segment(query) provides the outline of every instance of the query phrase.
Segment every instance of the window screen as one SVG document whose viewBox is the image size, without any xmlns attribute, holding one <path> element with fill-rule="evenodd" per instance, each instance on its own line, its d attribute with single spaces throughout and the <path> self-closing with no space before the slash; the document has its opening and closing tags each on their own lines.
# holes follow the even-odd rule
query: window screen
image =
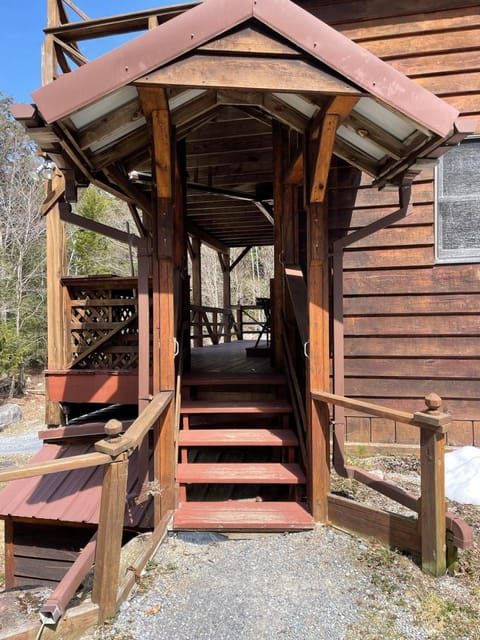
<svg viewBox="0 0 480 640">
<path fill-rule="evenodd" d="M 480 261 L 480 137 L 468 139 L 441 157 L 437 168 L 436 231 L 436 256 L 438 261 L 447 262 L 457 262 Z"/>
</svg>

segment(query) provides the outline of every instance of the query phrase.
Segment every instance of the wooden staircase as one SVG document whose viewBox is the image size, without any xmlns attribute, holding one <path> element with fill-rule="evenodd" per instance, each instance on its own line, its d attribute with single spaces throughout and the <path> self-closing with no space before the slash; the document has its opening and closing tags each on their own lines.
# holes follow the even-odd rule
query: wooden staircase
<svg viewBox="0 0 480 640">
<path fill-rule="evenodd" d="M 179 458 L 176 478 L 180 488 L 180 504 L 174 518 L 174 528 L 178 530 L 279 531 L 311 529 L 314 523 L 302 502 L 305 495 L 305 475 L 298 461 L 298 439 L 292 427 L 292 408 L 286 397 L 286 379 L 280 374 L 228 376 L 219 378 L 210 376 L 187 374 L 183 380 L 181 414 L 182 422 L 178 440 Z"/>
</svg>

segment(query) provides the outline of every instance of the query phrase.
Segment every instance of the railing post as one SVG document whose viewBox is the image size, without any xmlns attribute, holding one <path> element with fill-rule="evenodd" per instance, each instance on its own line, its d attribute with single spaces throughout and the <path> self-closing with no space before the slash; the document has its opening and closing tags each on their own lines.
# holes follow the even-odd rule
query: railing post
<svg viewBox="0 0 480 640">
<path fill-rule="evenodd" d="M 238 340 L 243 340 L 243 309 L 241 304 L 237 310 L 237 334 Z"/>
<path fill-rule="evenodd" d="M 424 398 L 427 406 L 426 412 L 415 413 L 415 419 L 420 422 L 425 422 L 426 427 L 422 427 L 420 436 L 421 450 L 421 499 L 420 518 L 422 549 L 422 572 L 438 577 L 446 572 L 446 533 L 445 518 L 446 514 L 445 491 L 445 466 L 444 461 L 446 433 L 446 426 L 451 419 L 449 415 L 440 411 L 442 401 L 440 397 L 433 393 Z"/>
<path fill-rule="evenodd" d="M 105 465 L 99 520 L 92 601 L 99 605 L 99 625 L 107 619 L 115 615 L 116 611 L 119 578 L 120 560 L 125 512 L 128 469 L 128 458 L 125 452 L 109 464 Z"/>
</svg>

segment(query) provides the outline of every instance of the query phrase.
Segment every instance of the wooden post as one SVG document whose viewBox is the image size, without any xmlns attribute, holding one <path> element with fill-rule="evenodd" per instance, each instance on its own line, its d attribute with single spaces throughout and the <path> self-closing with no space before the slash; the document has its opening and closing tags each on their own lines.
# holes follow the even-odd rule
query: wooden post
<svg viewBox="0 0 480 640">
<path fill-rule="evenodd" d="M 144 110 L 151 118 L 153 141 L 153 165 L 156 189 L 155 197 L 156 211 L 153 233 L 153 352 L 153 394 L 162 391 L 175 391 L 175 369 L 174 354 L 175 342 L 174 285 L 174 215 L 172 203 L 174 175 L 174 167 L 168 106 L 164 90 L 157 88 L 140 90 L 140 95 Z M 155 432 L 154 459 L 154 477 L 159 486 L 154 494 L 154 526 L 158 524 L 165 513 L 175 507 L 175 486 L 174 403 L 170 403 L 161 425 L 157 425 Z"/>
<path fill-rule="evenodd" d="M 47 356 L 48 368 L 54 370 L 64 369 L 70 357 L 70 346 L 68 338 L 67 328 L 71 319 L 66 317 L 66 292 L 60 279 L 67 273 L 66 256 L 67 241 L 65 224 L 60 218 L 60 205 L 57 203 L 51 208 L 46 217 L 47 267 L 47 327 L 48 341 Z M 64 415 L 59 403 L 49 399 L 47 384 L 45 411 L 45 420 L 47 425 L 58 425 L 64 423 Z M 49 182 L 49 192 L 61 187 L 63 183 L 63 177 L 56 175 L 53 180 Z"/>
<path fill-rule="evenodd" d="M 201 240 L 195 236 L 192 239 L 192 255 L 191 259 L 192 267 L 192 305 L 202 306 L 202 294 L 201 271 Z M 199 312 L 195 314 L 196 322 L 193 328 L 194 344 L 195 347 L 203 347 L 203 337 L 201 317 Z"/>
<path fill-rule="evenodd" d="M 284 213 L 284 202 L 283 198 L 285 163 L 285 158 L 287 150 L 287 136 L 285 128 L 275 120 L 272 127 L 273 137 L 274 182 L 274 272 L 273 297 L 271 311 L 272 357 L 273 363 L 277 366 L 281 366 L 283 362 L 282 327 L 282 310 L 284 306 L 283 285 L 283 272 L 282 255 L 283 251 L 282 232 Z"/>
<path fill-rule="evenodd" d="M 307 278 L 309 335 L 309 354 L 307 374 L 308 458 L 308 482 L 310 507 L 315 521 L 326 521 L 328 516 L 328 494 L 330 486 L 330 426 L 328 406 L 324 403 L 315 403 L 309 395 L 312 390 L 329 390 L 330 383 L 329 368 L 329 285 L 328 258 L 328 208 L 326 202 L 326 192 L 328 175 L 332 156 L 338 118 L 327 113 L 317 134 L 315 127 L 307 140 L 305 158 L 305 176 L 309 176 L 310 180 L 304 179 L 305 201 L 311 200 L 308 207 L 307 240 L 307 254 L 308 274 Z"/>
<path fill-rule="evenodd" d="M 428 419 L 433 417 L 438 419 L 439 424 L 443 423 L 444 428 L 440 431 L 425 428 L 421 428 L 421 507 L 420 516 L 422 547 L 422 571 L 430 575 L 437 576 L 445 575 L 446 569 L 446 536 L 445 517 L 446 513 L 445 492 L 445 467 L 444 462 L 446 433 L 445 432 L 445 420 L 449 421 L 449 415 L 440 412 L 442 401 L 440 397 L 435 394 L 429 394 L 425 399 L 427 410 L 423 413 L 415 413 L 416 420 Z"/>
<path fill-rule="evenodd" d="M 219 251 L 218 255 L 222 272 L 223 284 L 223 294 L 222 305 L 224 309 L 231 309 L 231 289 L 230 266 L 230 253 L 220 253 Z M 231 336 L 230 332 L 231 326 L 229 314 L 223 312 L 223 323 L 222 331 L 224 335 L 224 343 L 231 343 Z"/>
<path fill-rule="evenodd" d="M 329 319 L 327 225 L 327 209 L 325 205 L 311 203 L 308 213 L 309 220 L 308 301 L 309 336 L 308 353 L 308 382 L 307 391 L 309 399 L 308 442 L 308 460 L 309 500 L 313 518 L 318 521 L 326 521 L 328 513 L 327 495 L 330 487 L 330 431 L 328 406 L 324 403 L 315 403 L 309 396 L 310 390 L 329 390 Z"/>
<path fill-rule="evenodd" d="M 151 392 L 150 385 L 150 299 L 149 282 L 151 258 L 149 238 L 141 238 L 138 243 L 138 284 L 137 288 L 138 302 L 138 403 L 139 414 L 143 411 L 150 401 Z M 140 491 L 148 476 L 148 438 L 145 438 L 139 449 L 139 461 L 138 465 L 139 471 Z"/>
<path fill-rule="evenodd" d="M 46 34 L 42 49 L 42 85 L 45 85 L 57 78 L 57 58 L 55 48 L 54 36 L 51 34 Z M 58 27 L 61 23 L 59 5 L 59 0 L 48 0 L 47 7 L 47 23 L 48 27 Z"/>
<path fill-rule="evenodd" d="M 105 466 L 101 500 L 93 588 L 91 600 L 99 605 L 99 624 L 116 614 L 117 594 L 119 583 L 119 576 L 120 560 L 125 512 L 128 469 L 128 459 L 126 454 L 122 454 L 119 459 Z"/>
</svg>

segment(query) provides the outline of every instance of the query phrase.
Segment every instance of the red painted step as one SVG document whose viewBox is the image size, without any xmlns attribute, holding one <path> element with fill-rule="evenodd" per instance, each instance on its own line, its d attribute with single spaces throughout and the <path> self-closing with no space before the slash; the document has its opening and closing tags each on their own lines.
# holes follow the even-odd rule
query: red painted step
<svg viewBox="0 0 480 640">
<path fill-rule="evenodd" d="M 295 434 L 289 429 L 252 429 L 248 428 L 226 429 L 212 429 L 192 429 L 179 432 L 179 446 L 191 446 L 195 447 L 210 446 L 282 446 L 289 447 L 298 445 L 298 440 Z"/>
<path fill-rule="evenodd" d="M 240 375 L 224 373 L 221 376 L 191 373 L 184 373 L 182 380 L 182 386 L 207 386 L 212 388 L 216 386 L 222 386 L 265 385 L 287 385 L 285 375 L 280 373 L 260 374 L 250 374 Z"/>
<path fill-rule="evenodd" d="M 181 407 L 181 414 L 227 414 L 284 414 L 292 412 L 292 407 L 288 402 L 278 401 L 216 401 L 218 402 L 195 400 L 183 400 Z"/>
<path fill-rule="evenodd" d="M 314 522 L 312 517 L 303 506 L 295 502 L 264 502 L 242 501 L 225 501 L 221 502 L 193 502 L 181 503 L 174 516 L 173 527 L 178 530 L 255 531 L 283 531 L 306 530 L 314 528 Z"/>
<path fill-rule="evenodd" d="M 305 476 L 299 465 L 294 463 L 184 463 L 177 466 L 177 481 L 181 484 L 215 483 L 222 484 L 230 483 L 241 484 L 305 484 Z"/>
</svg>

